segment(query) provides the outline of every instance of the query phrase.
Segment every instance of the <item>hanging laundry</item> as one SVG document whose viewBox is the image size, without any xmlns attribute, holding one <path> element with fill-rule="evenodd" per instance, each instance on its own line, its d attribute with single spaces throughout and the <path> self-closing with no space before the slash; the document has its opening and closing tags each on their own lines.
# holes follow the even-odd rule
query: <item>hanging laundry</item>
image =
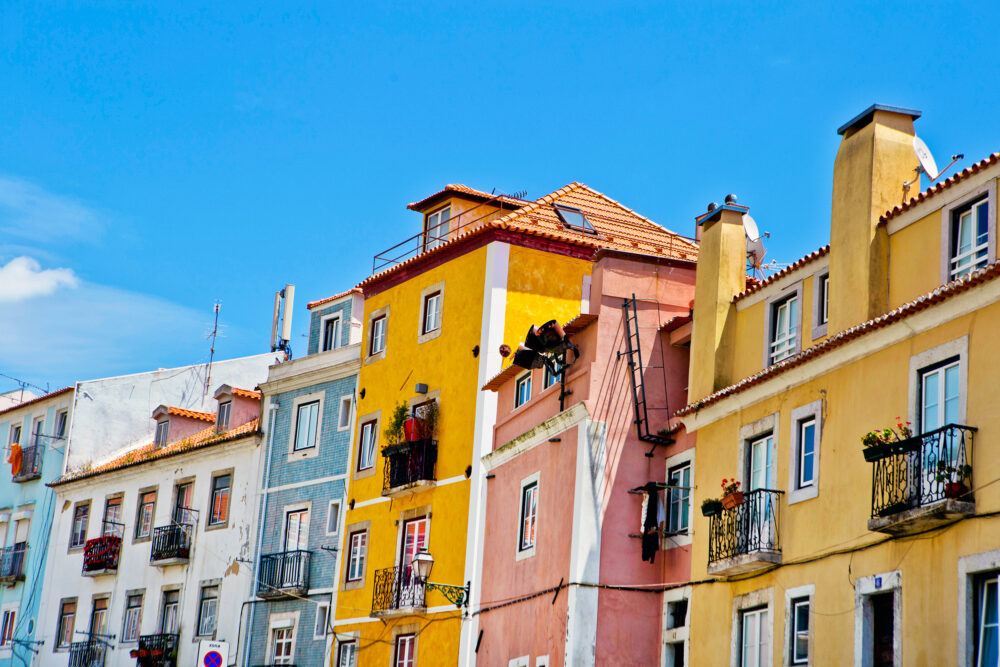
<svg viewBox="0 0 1000 667">
<path fill-rule="evenodd" d="M 659 548 L 660 533 L 658 528 L 660 509 L 659 493 L 655 482 L 649 482 L 644 488 L 642 544 L 642 561 L 655 562 L 655 555 Z"/>
</svg>

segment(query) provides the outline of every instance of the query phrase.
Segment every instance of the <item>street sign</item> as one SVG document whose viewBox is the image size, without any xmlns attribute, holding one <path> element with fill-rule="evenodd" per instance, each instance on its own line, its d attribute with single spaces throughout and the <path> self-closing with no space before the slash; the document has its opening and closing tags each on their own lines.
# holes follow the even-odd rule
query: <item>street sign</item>
<svg viewBox="0 0 1000 667">
<path fill-rule="evenodd" d="M 222 641 L 202 641 L 200 644 L 198 661 L 195 663 L 199 667 L 228 667 L 229 649 L 228 642 Z"/>
</svg>

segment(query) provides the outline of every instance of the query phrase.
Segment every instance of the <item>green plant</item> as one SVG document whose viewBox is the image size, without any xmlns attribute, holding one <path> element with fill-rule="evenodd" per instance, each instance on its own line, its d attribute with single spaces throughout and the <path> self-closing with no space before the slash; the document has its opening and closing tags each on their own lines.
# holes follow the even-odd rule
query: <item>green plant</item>
<svg viewBox="0 0 1000 667">
<path fill-rule="evenodd" d="M 945 461 L 939 461 L 934 480 L 938 483 L 943 483 L 962 482 L 971 475 L 972 470 L 972 466 L 967 464 L 960 465 L 956 464 L 954 465 Z"/>
<path fill-rule="evenodd" d="M 896 428 L 888 427 L 878 430 L 874 430 L 867 433 L 862 437 L 862 443 L 865 448 L 893 442 L 901 442 L 912 437 L 913 433 L 909 421 L 903 422 L 898 415 L 896 418 Z"/>
<path fill-rule="evenodd" d="M 407 404 L 401 401 L 395 407 L 387 426 L 383 432 L 389 445 L 396 445 L 403 441 L 404 435 L 403 425 L 409 414 Z"/>
<path fill-rule="evenodd" d="M 430 439 L 434 439 L 436 435 L 440 416 L 440 410 L 438 401 L 434 400 L 429 403 L 423 408 L 421 416 L 424 422 L 425 438 Z"/>
</svg>

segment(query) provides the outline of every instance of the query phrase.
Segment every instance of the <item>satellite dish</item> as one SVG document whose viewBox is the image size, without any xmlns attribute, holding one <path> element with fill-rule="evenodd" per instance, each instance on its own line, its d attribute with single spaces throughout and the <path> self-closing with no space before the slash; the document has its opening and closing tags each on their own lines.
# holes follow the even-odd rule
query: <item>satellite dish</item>
<svg viewBox="0 0 1000 667">
<path fill-rule="evenodd" d="M 929 149 L 923 140 L 914 134 L 912 142 L 914 151 L 919 161 L 921 168 L 931 181 L 935 180 L 939 177 L 941 172 L 938 171 L 936 163 Z"/>
<path fill-rule="evenodd" d="M 749 214 L 745 214 L 741 217 L 747 238 L 751 241 L 757 241 L 760 237 L 756 223 Z"/>
</svg>

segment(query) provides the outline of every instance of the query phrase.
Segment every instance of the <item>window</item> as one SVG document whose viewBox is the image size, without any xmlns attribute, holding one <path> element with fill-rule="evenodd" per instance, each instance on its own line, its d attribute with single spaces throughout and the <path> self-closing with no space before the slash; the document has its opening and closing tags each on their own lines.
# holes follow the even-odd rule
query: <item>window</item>
<svg viewBox="0 0 1000 667">
<path fill-rule="evenodd" d="M 451 212 L 450 206 L 446 207 L 427 215 L 425 225 L 425 249 L 430 250 L 438 246 L 447 241 L 449 233 Z"/>
<path fill-rule="evenodd" d="M 377 421 L 370 421 L 363 424 L 359 444 L 358 471 L 365 470 L 374 467 L 375 449 L 378 436 L 377 431 Z"/>
<path fill-rule="evenodd" d="M 998 600 L 998 572 L 992 572 L 979 577 L 975 584 L 975 619 L 974 648 L 975 660 L 973 664 L 977 667 L 995 666 L 1000 664 L 1000 608 Z"/>
<path fill-rule="evenodd" d="M 61 439 L 65 438 L 66 434 L 68 419 L 68 410 L 62 410 L 57 412 L 54 432 L 54 436 Z"/>
<path fill-rule="evenodd" d="M 322 639 L 326 637 L 328 625 L 329 605 L 325 604 L 319 604 L 316 608 L 316 614 L 314 632 L 314 639 Z"/>
<path fill-rule="evenodd" d="M 927 433 L 951 423 L 959 423 L 960 392 L 959 359 L 952 358 L 920 372 L 920 392 L 919 433 Z"/>
<path fill-rule="evenodd" d="M 13 636 L 15 628 L 15 624 L 17 609 L 4 609 L 2 619 L 2 626 L 0 626 L 0 647 L 11 647 Z"/>
<path fill-rule="evenodd" d="M 791 296 L 773 305 L 772 325 L 770 335 L 770 363 L 774 364 L 795 354 L 797 341 L 798 303 L 798 296 Z"/>
<path fill-rule="evenodd" d="M 538 484 L 536 480 L 522 487 L 519 542 L 519 551 L 525 551 L 535 547 L 537 518 Z"/>
<path fill-rule="evenodd" d="M 70 547 L 75 548 L 83 547 L 86 541 L 87 530 L 89 517 L 89 503 L 77 505 L 74 511 Z"/>
<path fill-rule="evenodd" d="M 154 442 L 155 446 L 161 447 L 167 444 L 169 422 L 166 420 L 157 422 Z"/>
<path fill-rule="evenodd" d="M 222 433 L 228 430 L 229 426 L 232 404 L 231 400 L 219 404 L 216 422 L 216 428 L 217 432 Z"/>
<path fill-rule="evenodd" d="M 819 303 L 817 321 L 818 324 L 825 324 L 828 322 L 829 298 L 829 274 L 825 274 L 819 278 L 819 290 L 818 295 Z"/>
<path fill-rule="evenodd" d="M 350 545 L 347 577 L 347 581 L 357 581 L 361 580 L 364 574 L 364 569 L 367 546 L 367 531 L 358 531 L 350 535 Z"/>
<path fill-rule="evenodd" d="M 319 400 L 301 404 L 297 407 L 296 430 L 294 445 L 294 450 L 298 451 L 312 448 L 316 446 L 316 441 L 319 410 Z"/>
<path fill-rule="evenodd" d="M 103 598 L 94 598 L 92 605 L 92 611 L 89 629 L 91 636 L 96 635 L 102 635 L 106 633 L 108 611 L 109 607 L 109 599 L 105 597 Z"/>
<path fill-rule="evenodd" d="M 327 526 L 326 531 L 327 535 L 335 535 L 339 533 L 339 522 L 341 506 L 341 500 L 331 500 L 329 504 Z"/>
<path fill-rule="evenodd" d="M 175 486 L 175 505 L 173 519 L 175 523 L 189 526 L 194 524 L 196 515 L 192 509 L 193 489 L 193 484 L 189 483 L 182 483 Z"/>
<path fill-rule="evenodd" d="M 104 516 L 101 532 L 101 536 L 111 536 L 122 537 L 124 532 L 124 526 L 121 522 L 122 516 L 122 497 L 118 496 L 107 500 L 105 505 Z"/>
<path fill-rule="evenodd" d="M 768 612 L 766 608 L 761 608 L 743 611 L 741 615 L 740 667 L 762 667 L 769 663 L 768 638 L 767 626 L 768 620 Z"/>
<path fill-rule="evenodd" d="M 21 425 L 15 425 L 11 427 L 10 436 L 9 442 L 11 445 L 20 443 L 22 429 Z"/>
<path fill-rule="evenodd" d="M 219 593 L 219 585 L 202 586 L 197 629 L 197 636 L 210 636 L 214 635 L 216 629 L 218 605 Z"/>
<path fill-rule="evenodd" d="M 57 626 L 56 644 L 57 648 L 68 648 L 73 641 L 75 628 L 76 600 L 64 600 L 61 604 Z"/>
<path fill-rule="evenodd" d="M 596 234 L 596 230 L 580 209 L 568 206 L 556 205 L 554 208 L 557 215 L 564 225 L 568 228 L 592 234 Z"/>
<path fill-rule="evenodd" d="M 160 629 L 161 633 L 174 634 L 177 632 L 177 625 L 179 605 L 179 590 L 171 590 L 163 592 L 163 603 L 161 613 L 161 622 Z"/>
<path fill-rule="evenodd" d="M 339 643 L 337 662 L 337 667 L 357 667 L 357 642 L 353 640 L 348 641 L 343 641 Z"/>
<path fill-rule="evenodd" d="M 39 417 L 33 421 L 30 445 L 35 446 L 43 444 L 44 432 L 44 417 Z"/>
<path fill-rule="evenodd" d="M 134 642 L 138 640 L 141 621 L 141 615 L 143 596 L 140 592 L 140 594 L 131 594 L 127 596 L 123 622 L 122 639 L 123 642 Z"/>
<path fill-rule="evenodd" d="M 156 491 L 140 492 L 137 514 L 135 533 L 135 538 L 147 538 L 151 536 L 155 509 L 156 495 Z"/>
<path fill-rule="evenodd" d="M 809 646 L 810 642 L 809 631 L 809 611 L 810 603 L 808 598 L 802 598 L 791 601 L 791 612 L 790 665 L 805 665 L 809 663 Z"/>
<path fill-rule="evenodd" d="M 338 430 L 345 430 L 349 428 L 351 423 L 351 415 L 353 402 L 353 398 L 350 396 L 341 397 L 338 419 Z"/>
<path fill-rule="evenodd" d="M 372 320 L 371 324 L 370 345 L 369 355 L 374 355 L 383 352 L 385 348 L 386 317 L 383 315 Z"/>
<path fill-rule="evenodd" d="M 284 550 L 285 552 L 308 550 L 309 515 L 308 509 L 298 509 L 286 512 Z"/>
<path fill-rule="evenodd" d="M 212 482 L 211 502 L 210 506 L 209 521 L 209 526 L 226 524 L 228 520 L 228 512 L 230 503 L 231 487 L 231 474 L 222 474 L 213 477 Z"/>
<path fill-rule="evenodd" d="M 272 632 L 272 664 L 277 665 L 288 665 L 292 664 L 293 652 L 294 627 L 287 627 L 285 628 L 275 628 Z"/>
<path fill-rule="evenodd" d="M 395 667 L 414 667 L 416 663 L 415 649 L 416 637 L 414 633 L 396 636 L 394 663 Z"/>
<path fill-rule="evenodd" d="M 686 626 L 688 604 L 687 598 L 684 598 L 667 602 L 667 610 L 666 629 L 670 629 L 681 628 Z"/>
<path fill-rule="evenodd" d="M 814 468 L 816 449 L 816 421 L 814 417 L 798 421 L 798 473 L 797 488 L 804 488 L 814 485 Z"/>
<path fill-rule="evenodd" d="M 321 351 L 328 351 L 340 347 L 341 331 L 341 321 L 339 316 L 328 318 L 323 320 L 322 338 L 322 344 Z"/>
<path fill-rule="evenodd" d="M 546 365 L 544 372 L 543 389 L 545 389 L 559 382 L 560 382 L 562 374 L 561 370 L 555 373 Z"/>
<path fill-rule="evenodd" d="M 668 484 L 671 488 L 667 489 L 668 507 L 668 533 L 686 533 L 689 526 L 690 505 L 691 467 L 688 463 L 676 467 L 669 471 L 668 478 Z"/>
<path fill-rule="evenodd" d="M 531 373 L 529 372 L 518 378 L 515 388 L 515 408 L 519 407 L 525 403 L 530 399 L 531 391 Z"/>
<path fill-rule="evenodd" d="M 441 307 L 442 295 L 440 291 L 436 291 L 424 297 L 423 310 L 423 325 L 421 333 L 425 334 L 439 329 L 441 325 Z"/>
<path fill-rule="evenodd" d="M 951 279 L 958 279 L 987 264 L 988 258 L 989 234 L 989 212 L 988 199 L 983 199 L 952 212 L 949 273 Z"/>
</svg>

